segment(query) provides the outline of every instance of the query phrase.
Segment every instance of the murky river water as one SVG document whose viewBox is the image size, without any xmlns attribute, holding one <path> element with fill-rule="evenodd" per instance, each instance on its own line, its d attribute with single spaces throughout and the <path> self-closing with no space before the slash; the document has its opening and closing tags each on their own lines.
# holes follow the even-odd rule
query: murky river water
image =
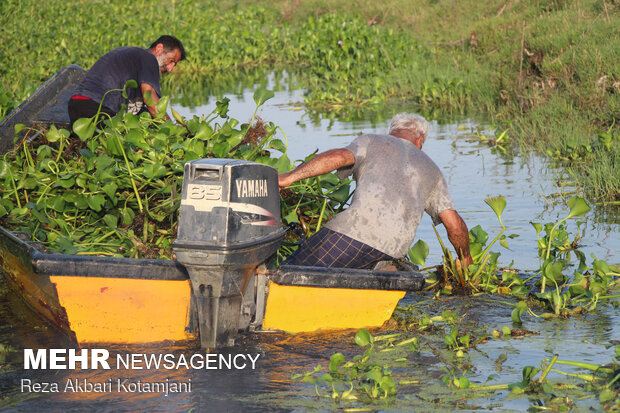
<svg viewBox="0 0 620 413">
<path fill-rule="evenodd" d="M 346 406 L 365 407 L 353 404 L 334 404 L 329 398 L 317 397 L 313 385 L 290 379 L 293 374 L 311 371 L 317 364 L 327 366 L 332 353 L 341 352 L 349 359 L 363 351 L 353 341 L 354 331 L 317 334 L 248 333 L 242 336 L 235 347 L 221 352 L 222 356 L 257 355 L 256 368 L 188 369 L 158 369 L 64 370 L 48 372 L 22 369 L 22 348 L 63 348 L 67 344 L 57 334 L 31 316 L 0 279 L 0 410 L 7 411 L 249 411 L 332 411 Z M 541 159 L 503 158 L 493 153 L 490 148 L 467 137 L 466 132 L 484 123 L 473 118 L 458 118 L 448 123 L 433 122 L 424 149 L 443 171 L 458 209 L 470 228 L 479 224 L 493 237 L 500 229 L 494 214 L 484 202 L 486 196 L 504 195 L 508 203 L 503 218 L 508 234 L 520 235 L 509 241 L 510 250 L 498 247 L 501 263 L 527 272 L 538 268 L 535 232 L 529 222 L 556 222 L 569 212 L 561 198 L 550 196 L 563 190 L 556 185 L 557 172 L 546 168 Z M 535 333 L 521 338 L 490 339 L 470 351 L 466 361 L 473 366 L 467 375 L 472 382 L 482 383 L 492 374 L 500 375 L 493 383 L 514 383 L 520 381 L 522 368 L 528 365 L 538 366 L 541 361 L 559 353 L 560 359 L 598 363 L 609 362 L 613 353 L 612 344 L 620 340 L 620 313 L 610 306 L 600 306 L 598 310 L 585 316 L 545 321 L 525 316 L 522 328 Z M 483 395 L 455 393 L 441 383 L 442 367 L 459 368 L 464 365 L 444 350 L 443 334 L 421 335 L 421 352 L 403 352 L 400 362 L 389 364 L 398 385 L 397 397 L 390 403 L 377 402 L 369 407 L 373 411 L 467 411 L 475 409 L 502 411 L 522 411 L 538 402 L 534 399 L 509 397 L 506 391 Z M 346 145 L 359 133 L 385 133 L 390 115 L 399 111 L 413 111 L 405 106 L 382 108 L 380 116 L 355 121 L 313 120 L 299 106 L 303 98 L 300 91 L 282 91 L 258 112 L 265 121 L 273 121 L 286 132 L 289 143 L 289 159 L 301 159 L 316 150 L 321 151 Z M 419 307 L 432 315 L 449 309 L 466 317 L 468 330 L 481 337 L 503 326 L 511 326 L 510 307 L 487 297 L 447 298 L 430 302 L 426 294 L 408 294 L 400 305 L 419 303 Z M 620 262 L 620 243 L 618 218 L 593 210 L 585 219 L 582 252 L 610 262 Z M 112 391 L 43 393 L 23 392 L 21 386 L 24 380 L 55 383 L 64 388 L 68 381 L 110 383 Z M 113 354 L 170 354 L 189 357 L 200 353 L 198 341 L 149 347 L 104 346 Z M 191 384 L 191 390 L 177 393 L 132 393 L 127 385 L 139 381 Z M 248 121 L 255 107 L 252 88 L 238 95 L 230 95 L 230 116 Z M 416 236 L 426 241 L 432 250 L 427 262 L 439 263 L 440 251 L 429 219 L 425 216 Z M 210 113 L 215 102 L 195 109 L 174 107 L 184 116 Z M 596 397 L 578 401 L 577 411 L 601 408 Z M 571 222 L 568 229 L 576 231 L 575 223 Z M 319 388 L 323 395 L 329 394 L 326 388 Z M 389 330 L 377 331 L 372 334 L 386 334 Z"/>
</svg>

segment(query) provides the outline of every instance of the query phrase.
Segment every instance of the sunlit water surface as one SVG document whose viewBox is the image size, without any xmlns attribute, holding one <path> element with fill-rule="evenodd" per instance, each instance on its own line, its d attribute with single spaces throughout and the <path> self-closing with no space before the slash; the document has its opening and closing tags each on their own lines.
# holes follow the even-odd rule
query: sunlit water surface
<svg viewBox="0 0 620 413">
<path fill-rule="evenodd" d="M 218 411 L 331 411 L 345 406 L 365 407 L 361 405 L 335 405 L 327 398 L 317 398 L 313 385 L 290 379 L 293 374 L 311 371 L 319 363 L 326 369 L 332 353 L 341 352 L 349 359 L 363 351 L 353 341 L 354 331 L 317 334 L 250 333 L 240 337 L 236 346 L 221 353 L 260 355 L 255 369 L 231 370 L 180 369 L 24 371 L 22 363 L 22 348 L 64 348 L 66 344 L 61 337 L 29 315 L 28 310 L 7 290 L 5 282 L 0 282 L 0 408 L 4 411 Z M 490 148 L 465 136 L 465 132 L 485 123 L 464 117 L 446 124 L 433 121 L 424 150 L 440 167 L 448 183 L 457 208 L 469 226 L 481 225 L 492 237 L 501 229 L 494 214 L 484 201 L 487 196 L 504 195 L 508 203 L 503 218 L 508 233 L 519 236 L 509 240 L 510 251 L 497 246 L 501 264 L 529 272 L 538 268 L 535 232 L 529 221 L 545 223 L 561 219 L 569 212 L 561 197 L 551 196 L 563 191 L 556 184 L 558 171 L 547 170 L 541 159 L 503 158 L 494 154 Z M 520 382 L 522 368 L 528 365 L 537 366 L 544 359 L 559 353 L 561 359 L 597 363 L 609 362 L 614 350 L 608 346 L 620 339 L 620 316 L 611 306 L 600 306 L 598 310 L 585 316 L 543 322 L 526 314 L 522 328 L 534 332 L 522 338 L 491 339 L 471 351 L 467 360 L 473 367 L 467 375 L 472 382 L 483 383 L 492 373 L 501 376 L 489 384 Z M 508 398 L 506 390 L 482 396 L 455 393 L 440 382 L 446 362 L 458 367 L 459 363 L 445 348 L 441 335 L 420 336 L 423 345 L 420 353 L 404 352 L 405 361 L 390 365 L 396 382 L 403 380 L 420 382 L 399 386 L 396 398 L 390 403 L 379 402 L 371 407 L 379 411 L 468 411 L 474 409 L 502 411 L 521 411 L 538 402 L 534 399 Z M 390 115 L 400 111 L 415 111 L 405 105 L 381 108 L 382 116 L 353 121 L 313 120 L 301 108 L 303 96 L 300 90 L 280 91 L 260 109 L 259 116 L 281 127 L 288 139 L 288 155 L 291 160 L 302 159 L 310 153 L 348 145 L 359 133 L 385 133 Z M 106 382 L 111 379 L 192 382 L 192 392 L 165 395 L 145 393 L 21 393 L 20 382 L 25 379 L 62 383 L 69 379 L 86 379 L 91 382 Z M 511 307 L 488 297 L 445 298 L 419 305 L 432 315 L 450 309 L 464 316 L 471 331 L 481 336 L 511 324 Z M 610 262 L 620 262 L 620 243 L 617 218 L 594 210 L 585 218 L 582 252 Z M 200 352 L 198 342 L 148 347 L 105 346 L 112 354 L 143 353 L 169 353 L 190 356 Z M 248 122 L 254 110 L 253 88 L 236 95 L 230 95 L 230 116 Z M 425 216 L 417 232 L 417 237 L 430 245 L 429 263 L 440 263 L 440 250 L 429 218 Z M 194 108 L 174 107 L 185 117 L 210 113 L 216 105 L 214 99 L 208 105 Z M 430 298 L 422 294 L 408 294 L 400 304 L 405 306 Z M 597 399 L 579 400 L 579 409 L 600 409 Z M 443 350 L 441 357 L 427 349 L 431 347 Z M 567 380 L 558 376 L 550 376 L 550 380 Z M 324 396 L 330 392 L 324 387 L 319 390 Z M 576 231 L 575 223 L 571 222 L 568 229 Z M 373 335 L 389 332 L 376 330 Z"/>
</svg>

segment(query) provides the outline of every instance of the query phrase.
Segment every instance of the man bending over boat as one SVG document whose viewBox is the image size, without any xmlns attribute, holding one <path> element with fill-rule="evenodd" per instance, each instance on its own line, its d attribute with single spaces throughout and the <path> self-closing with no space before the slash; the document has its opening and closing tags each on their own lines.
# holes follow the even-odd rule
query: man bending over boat
<svg viewBox="0 0 620 413">
<path fill-rule="evenodd" d="M 68 112 L 72 125 L 78 118 L 86 118 L 95 116 L 103 99 L 102 112 L 112 116 L 116 115 L 121 109 L 121 104 L 126 104 L 127 112 L 136 114 L 145 109 L 154 117 L 156 113 L 155 105 L 160 99 L 160 74 L 172 71 L 178 62 L 185 59 L 185 53 L 182 43 L 173 36 L 164 35 L 159 38 L 147 49 L 136 47 L 121 47 L 113 50 L 103 56 L 93 65 L 75 91 L 68 104 Z M 123 98 L 121 91 L 111 92 L 104 96 L 107 91 L 114 89 L 122 89 L 128 80 L 135 80 L 139 88 L 127 88 L 128 99 Z M 145 105 L 145 97 L 149 92 L 152 99 L 151 105 Z"/>
<path fill-rule="evenodd" d="M 299 180 L 324 174 L 337 169 L 340 180 L 352 174 L 356 182 L 356 188 L 350 207 L 337 215 L 304 243 L 282 264 L 329 267 L 339 267 L 371 269 L 377 262 L 405 257 L 414 239 L 416 231 L 424 211 L 431 216 L 435 224 L 443 223 L 451 243 L 465 267 L 472 264 L 467 226 L 455 209 L 444 178 L 436 164 L 421 150 L 429 127 L 428 122 L 420 115 L 400 113 L 394 116 L 390 122 L 389 135 L 362 135 L 345 148 L 333 149 L 322 153 L 288 173 L 279 175 L 279 187 L 286 187 Z"/>
</svg>

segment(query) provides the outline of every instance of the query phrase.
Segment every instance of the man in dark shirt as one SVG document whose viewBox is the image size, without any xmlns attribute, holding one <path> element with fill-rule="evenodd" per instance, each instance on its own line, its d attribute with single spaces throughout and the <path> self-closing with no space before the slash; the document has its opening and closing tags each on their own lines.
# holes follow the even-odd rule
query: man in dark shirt
<svg viewBox="0 0 620 413">
<path fill-rule="evenodd" d="M 185 52 L 183 46 L 179 40 L 172 36 L 164 35 L 159 38 L 147 49 L 136 47 L 123 47 L 115 49 L 101 57 L 91 68 L 83 81 L 79 84 L 69 102 L 68 107 L 69 116 L 72 124 L 79 118 L 86 118 L 95 116 L 102 101 L 101 112 L 113 116 L 119 112 L 122 104 L 126 104 L 128 113 L 137 114 L 145 108 L 153 117 L 157 111 L 154 104 L 148 106 L 145 97 L 149 92 L 153 102 L 157 103 L 161 95 L 160 88 L 160 74 L 172 71 L 178 62 L 185 58 Z M 128 99 L 123 98 L 121 91 L 106 92 L 113 89 L 122 89 L 128 80 L 135 80 L 139 88 L 127 88 Z"/>
</svg>

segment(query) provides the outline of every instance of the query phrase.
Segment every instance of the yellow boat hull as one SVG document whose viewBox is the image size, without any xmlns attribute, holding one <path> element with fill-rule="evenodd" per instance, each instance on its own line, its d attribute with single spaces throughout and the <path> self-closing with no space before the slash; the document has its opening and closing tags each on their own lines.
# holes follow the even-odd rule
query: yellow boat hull
<svg viewBox="0 0 620 413">
<path fill-rule="evenodd" d="M 397 304 L 405 296 L 405 291 L 377 290 L 341 288 L 330 288 L 295 286 L 286 286 L 270 281 L 265 316 L 263 323 L 263 330 L 281 330 L 293 333 L 314 331 L 322 329 L 338 329 L 372 327 L 381 326 L 390 318 Z"/>
<path fill-rule="evenodd" d="M 118 258 L 88 257 L 42 253 L 0 227 L 0 267 L 9 286 L 40 317 L 64 334 L 75 344 L 105 343 L 140 344 L 167 341 L 194 340 L 199 336 L 192 315 L 191 288 L 189 278 L 182 268 L 169 261 L 157 260 L 135 260 Z"/>
<path fill-rule="evenodd" d="M 191 287 L 189 281 L 150 280 L 119 278 L 65 276 L 51 276 L 50 280 L 56 285 L 60 305 L 65 309 L 71 328 L 79 343 L 144 343 L 168 340 L 176 341 L 192 339 L 196 336 L 189 331 Z"/>
<path fill-rule="evenodd" d="M 0 266 L 11 289 L 24 300 L 35 313 L 58 329 L 77 344 L 107 343 L 134 344 L 191 340 L 199 338 L 189 277 L 184 267 L 174 261 L 95 257 L 42 253 L 29 244 L 0 227 Z M 333 268 L 283 266 L 270 277 L 266 301 L 257 299 L 264 314 L 262 325 L 264 330 L 280 330 L 292 333 L 380 326 L 390 318 L 396 306 L 408 291 L 420 290 L 424 282 L 421 278 L 400 277 L 395 273 Z M 256 297 L 264 297 L 264 288 Z"/>
</svg>

